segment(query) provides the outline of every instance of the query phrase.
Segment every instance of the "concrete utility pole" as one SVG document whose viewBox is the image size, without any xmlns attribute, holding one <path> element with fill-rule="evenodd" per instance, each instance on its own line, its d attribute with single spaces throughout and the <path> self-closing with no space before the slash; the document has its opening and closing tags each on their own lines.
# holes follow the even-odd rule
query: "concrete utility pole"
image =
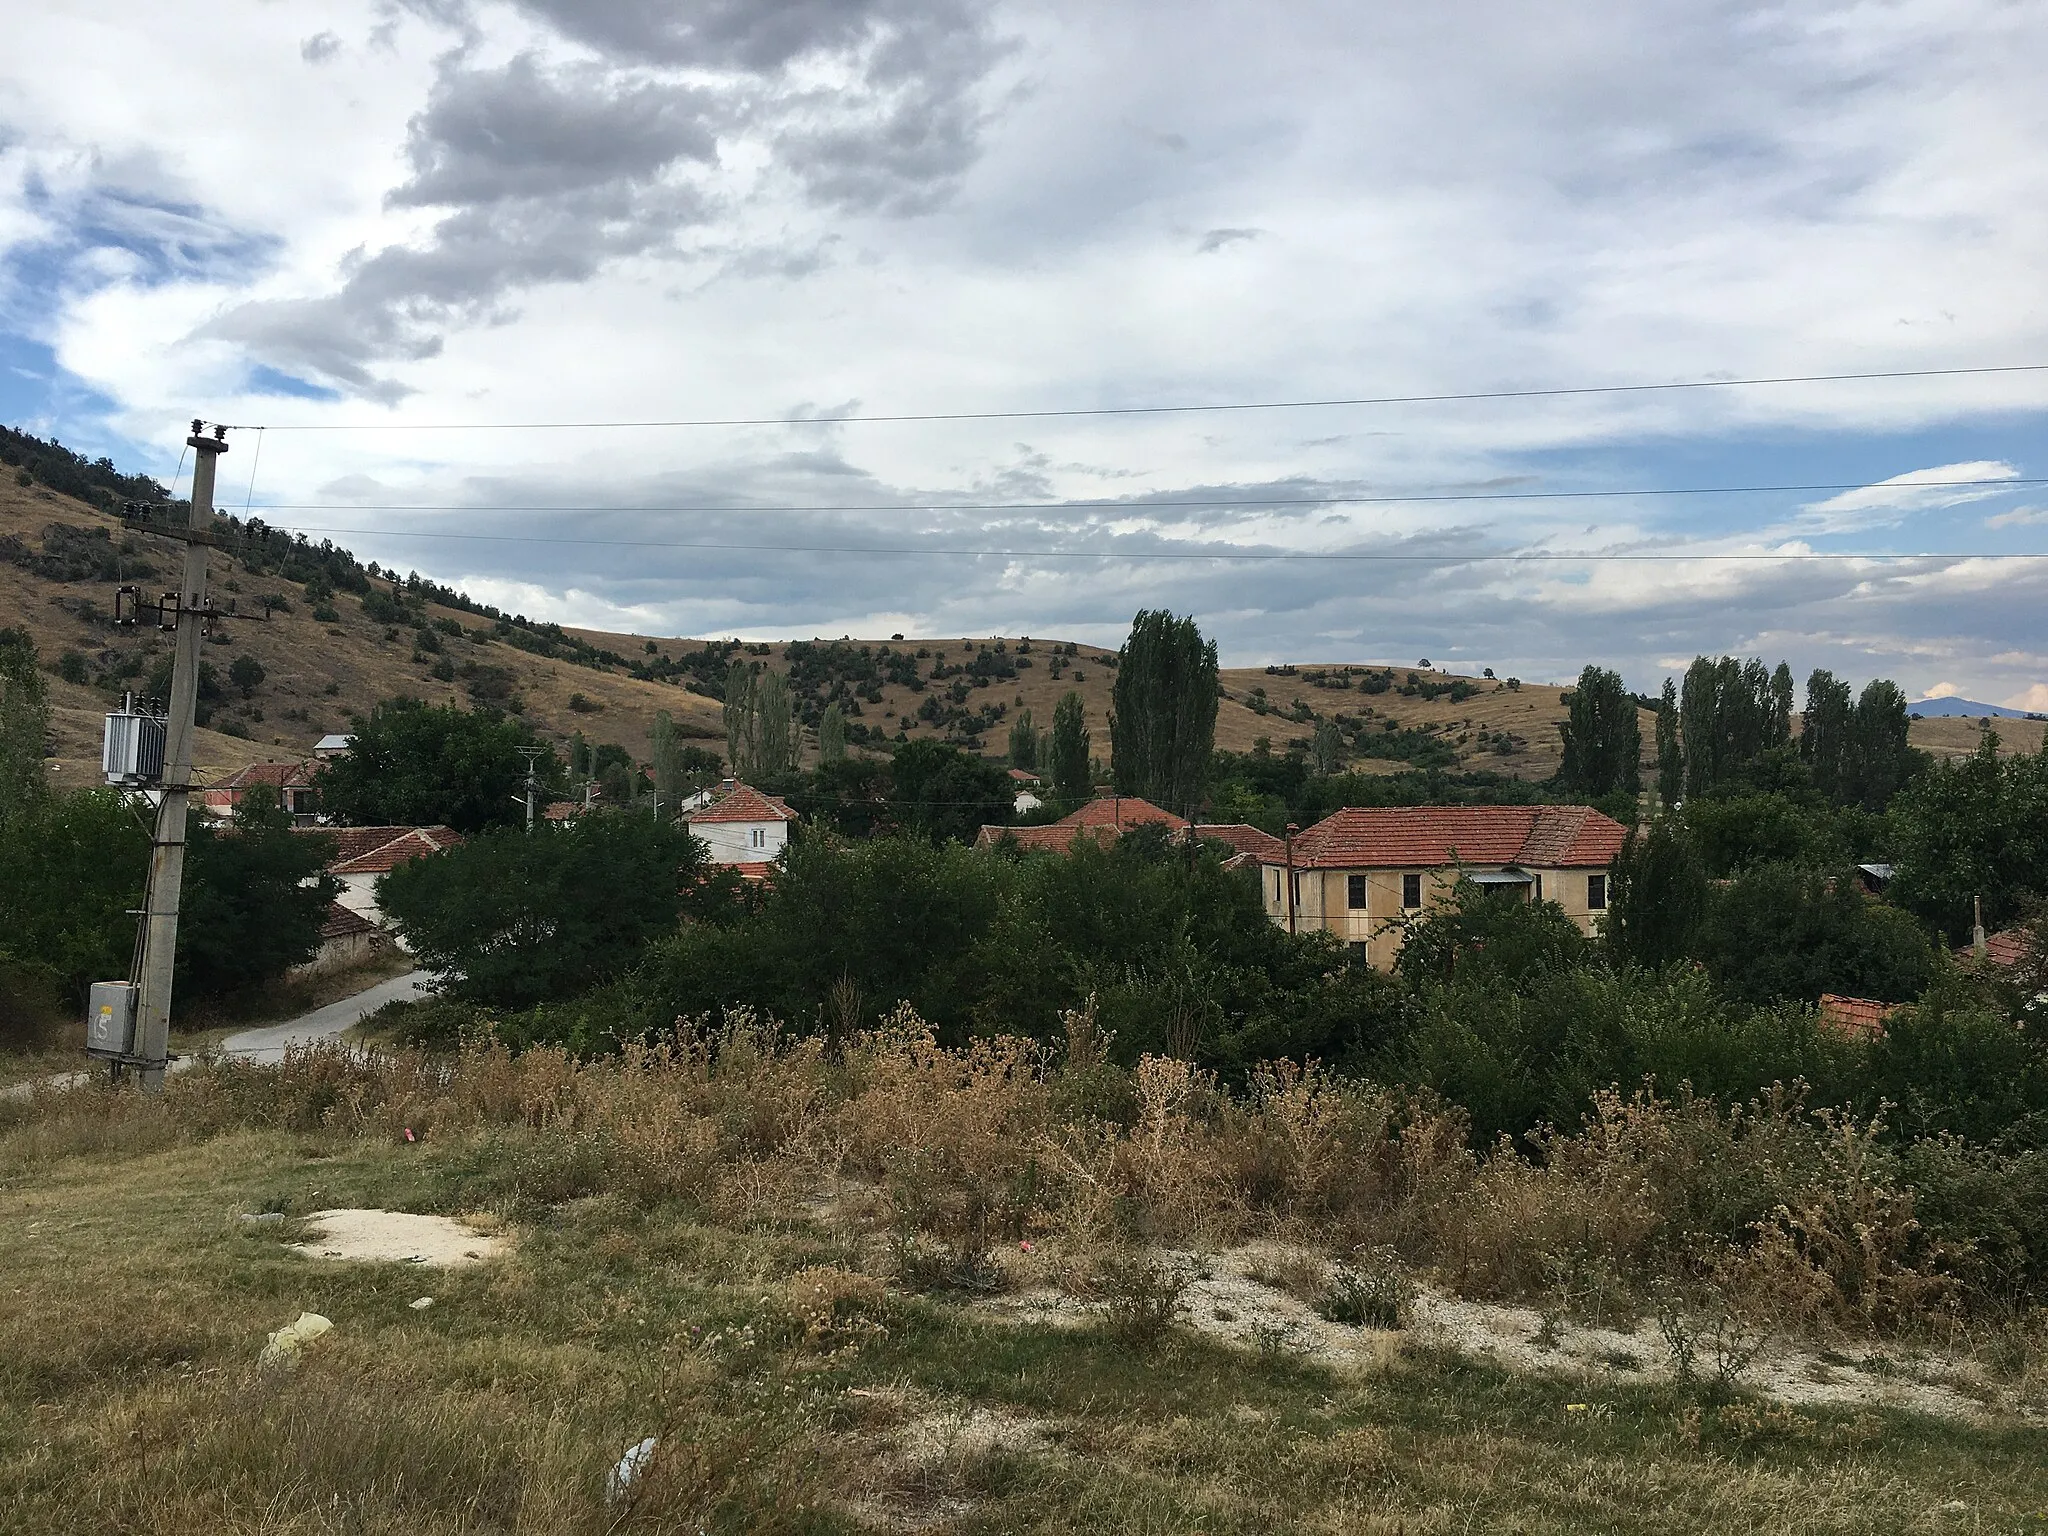
<svg viewBox="0 0 2048 1536">
<path fill-rule="evenodd" d="M 524 796 L 525 816 L 525 831 L 529 836 L 534 831 L 538 782 L 535 767 L 536 758 L 547 749 L 543 747 L 522 748 L 515 749 L 526 759 L 525 792 Z"/>
<path fill-rule="evenodd" d="M 156 819 L 137 978 L 136 1027 L 131 1059 L 147 1092 L 161 1091 L 168 1060 L 168 1038 L 186 837 L 198 681 L 207 606 L 207 549 L 215 541 L 211 532 L 216 461 L 227 449 L 224 427 L 215 426 L 212 438 L 202 434 L 202 422 L 194 419 L 188 443 L 195 453 L 189 527 L 184 535 L 186 554 L 176 617 L 172 687 L 166 731 L 161 797 Z"/>
</svg>

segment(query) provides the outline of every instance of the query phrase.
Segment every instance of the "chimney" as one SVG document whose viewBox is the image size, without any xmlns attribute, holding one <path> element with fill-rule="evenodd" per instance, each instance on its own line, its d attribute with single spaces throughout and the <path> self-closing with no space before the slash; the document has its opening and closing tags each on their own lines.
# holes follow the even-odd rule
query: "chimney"
<svg viewBox="0 0 2048 1536">
<path fill-rule="evenodd" d="M 721 779 L 720 790 L 721 794 L 732 794 L 736 787 L 736 780 L 729 776 Z"/>
<path fill-rule="evenodd" d="M 1974 956 L 1980 959 L 1984 958 L 1987 952 L 1987 936 L 1982 922 L 1981 909 L 1981 896 L 1973 897 L 1972 951 Z"/>
</svg>

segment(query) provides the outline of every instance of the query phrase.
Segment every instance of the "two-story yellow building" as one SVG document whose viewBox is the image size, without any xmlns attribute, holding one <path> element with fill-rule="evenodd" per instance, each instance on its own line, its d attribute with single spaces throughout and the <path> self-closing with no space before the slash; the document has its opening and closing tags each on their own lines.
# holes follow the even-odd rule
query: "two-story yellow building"
<svg viewBox="0 0 2048 1536">
<path fill-rule="evenodd" d="M 1555 901 L 1589 935 L 1596 932 L 1608 905 L 1608 870 L 1627 835 L 1621 824 L 1588 806 L 1431 806 L 1427 807 L 1341 810 L 1293 838 L 1283 849 L 1262 854 L 1260 871 L 1265 909 L 1275 922 L 1296 932 L 1329 931 L 1381 970 L 1390 968 L 1406 934 L 1403 924 L 1447 896 L 1460 878 L 1513 890 L 1523 899 Z"/>
</svg>

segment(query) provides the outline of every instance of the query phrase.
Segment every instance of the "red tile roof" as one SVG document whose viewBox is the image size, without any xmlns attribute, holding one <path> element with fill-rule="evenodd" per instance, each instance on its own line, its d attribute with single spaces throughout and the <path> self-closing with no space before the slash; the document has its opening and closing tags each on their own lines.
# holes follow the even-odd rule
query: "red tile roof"
<svg viewBox="0 0 2048 1536">
<path fill-rule="evenodd" d="M 798 817 L 784 802 L 741 783 L 704 809 L 689 814 L 683 819 L 689 824 L 742 822 L 793 821 Z"/>
<path fill-rule="evenodd" d="M 992 848 L 1008 835 L 1026 850 L 1066 852 L 1077 835 L 1086 835 L 1103 844 L 1140 825 L 1162 825 L 1178 831 L 1186 826 L 1185 820 L 1136 796 L 1102 796 L 1052 824 L 1022 827 L 983 825 L 976 839 L 976 848 Z"/>
<path fill-rule="evenodd" d="M 1033 772 L 1019 768 L 1012 768 L 1008 770 L 1008 777 L 1018 782 L 1036 784 L 1041 782 L 1040 776 Z"/>
<path fill-rule="evenodd" d="M 1486 865 L 1523 865 L 1541 868 L 1606 868 L 1619 852 L 1627 832 L 1618 822 L 1587 806 L 1453 806 L 1340 810 L 1294 839 L 1293 862 L 1296 868 L 1433 868 L 1459 863 Z"/>
<path fill-rule="evenodd" d="M 377 926 L 352 910 L 337 903 L 329 903 L 318 936 L 324 941 L 380 931 Z"/>
<path fill-rule="evenodd" d="M 1090 827 L 1113 828 L 1119 832 L 1141 825 L 1160 824 L 1175 828 L 1185 827 L 1185 820 L 1139 797 L 1110 795 L 1098 797 L 1054 824 L 1071 828 Z"/>
<path fill-rule="evenodd" d="M 1883 1032 L 1884 1024 L 1900 1005 L 1825 993 L 1818 999 L 1819 1020 L 1822 1025 L 1847 1034 L 1875 1035 Z"/>
<path fill-rule="evenodd" d="M 336 875 L 383 873 L 426 854 L 438 852 L 462 842 L 462 836 L 444 825 L 428 827 L 408 827 L 309 829 L 339 837 L 342 844 L 327 870 Z"/>
<path fill-rule="evenodd" d="M 250 765 L 206 787 L 214 789 L 234 790 L 263 785 L 281 789 L 287 787 L 309 787 L 312 782 L 312 766 L 301 762 L 285 763 L 261 763 Z"/>
<path fill-rule="evenodd" d="M 1240 854 L 1280 857 L 1284 854 L 1284 841 L 1249 824 L 1199 824 L 1195 829 L 1197 836 L 1204 840 L 1222 842 Z"/>
<path fill-rule="evenodd" d="M 2002 931 L 1987 937 L 1983 959 L 1986 963 L 2004 969 L 2012 969 L 2026 961 L 2030 953 L 2031 943 L 2029 934 L 2023 929 L 2015 928 Z M 1976 958 L 1973 945 L 1965 945 L 1957 953 L 1959 959 L 1968 961 Z"/>
</svg>

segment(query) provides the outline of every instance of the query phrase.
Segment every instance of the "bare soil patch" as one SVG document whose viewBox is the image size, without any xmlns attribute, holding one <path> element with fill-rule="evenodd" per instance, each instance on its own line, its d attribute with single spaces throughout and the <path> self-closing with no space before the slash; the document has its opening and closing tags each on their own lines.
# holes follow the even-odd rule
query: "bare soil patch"
<svg viewBox="0 0 2048 1536">
<path fill-rule="evenodd" d="M 310 1234 L 306 1241 L 291 1245 L 292 1250 L 310 1258 L 348 1261 L 409 1263 L 437 1267 L 463 1267 L 499 1258 L 509 1251 L 510 1242 L 501 1234 L 483 1232 L 457 1218 L 373 1209 L 339 1209 L 316 1212 L 305 1218 Z"/>
</svg>

